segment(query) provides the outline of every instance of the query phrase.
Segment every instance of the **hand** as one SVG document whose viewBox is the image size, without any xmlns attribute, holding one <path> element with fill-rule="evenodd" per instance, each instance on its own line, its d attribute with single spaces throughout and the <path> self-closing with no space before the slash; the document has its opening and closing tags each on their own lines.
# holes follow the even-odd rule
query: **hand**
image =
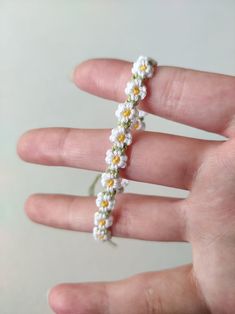
<svg viewBox="0 0 235 314">
<path fill-rule="evenodd" d="M 205 313 L 230 314 L 235 313 L 235 77 L 170 67 L 158 67 L 156 75 L 147 82 L 148 95 L 138 108 L 153 114 L 225 136 L 225 140 L 217 141 L 203 140 L 145 131 L 135 134 L 133 143 L 128 149 L 129 165 L 120 173 L 124 178 L 189 190 L 189 197 L 182 199 L 126 193 L 118 195 L 112 229 L 113 235 L 155 241 L 187 241 L 192 244 L 193 254 L 193 264 L 169 270 L 139 274 L 118 282 L 99 283 L 62 284 L 53 288 L 49 296 L 50 305 L 57 314 L 67 313 L 96 314 L 100 313 L 115 314 L 138 314 L 142 313 L 171 314 L 201 314 Z M 29 162 L 50 165 L 76 167 L 100 171 L 104 171 L 106 167 L 104 159 L 105 153 L 110 146 L 109 138 L 110 130 L 49 128 L 32 130 L 23 135 L 18 144 L 18 152 L 21 158 Z M 87 197 L 37 194 L 29 197 L 25 206 L 28 216 L 35 222 L 60 228 L 91 232 L 93 225 L 95 197 Z M 132 63 L 109 59 L 96 59 L 84 62 L 77 67 L 74 77 L 75 82 L 81 89 L 99 96 L 121 102 L 125 100 L 124 89 L 130 77 Z M 96 154 L 96 163 L 91 157 Z"/>
</svg>

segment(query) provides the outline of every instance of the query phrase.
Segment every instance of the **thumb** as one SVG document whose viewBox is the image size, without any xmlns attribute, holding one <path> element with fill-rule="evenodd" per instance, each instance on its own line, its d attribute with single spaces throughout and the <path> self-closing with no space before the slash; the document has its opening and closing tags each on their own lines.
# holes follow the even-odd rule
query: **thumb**
<svg viewBox="0 0 235 314">
<path fill-rule="evenodd" d="M 158 272 L 149 272 L 132 276 L 127 279 L 114 282 L 110 282 L 71 284 L 61 284 L 53 288 L 49 295 L 49 303 L 53 310 L 58 314 L 122 314 L 126 313 L 131 314 L 164 314 L 199 314 L 209 313 L 204 302 L 200 296 L 193 278 L 191 265 L 186 265 L 177 268 Z"/>
</svg>

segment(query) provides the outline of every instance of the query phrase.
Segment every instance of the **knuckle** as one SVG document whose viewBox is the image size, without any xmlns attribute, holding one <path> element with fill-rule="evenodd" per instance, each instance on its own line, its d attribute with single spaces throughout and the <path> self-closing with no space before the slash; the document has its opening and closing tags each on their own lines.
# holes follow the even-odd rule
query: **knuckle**
<svg viewBox="0 0 235 314">
<path fill-rule="evenodd" d="M 161 97 L 161 101 L 164 105 L 165 110 L 167 111 L 166 113 L 170 118 L 173 112 L 175 116 L 177 110 L 182 107 L 184 95 L 185 87 L 186 83 L 187 71 L 186 69 L 178 69 L 176 68 L 169 79 L 167 80 L 166 81 L 163 87 Z"/>
<path fill-rule="evenodd" d="M 164 314 L 162 300 L 161 296 L 155 293 L 154 289 L 151 287 L 146 287 L 144 292 L 145 298 L 146 310 L 146 314 Z"/>
</svg>

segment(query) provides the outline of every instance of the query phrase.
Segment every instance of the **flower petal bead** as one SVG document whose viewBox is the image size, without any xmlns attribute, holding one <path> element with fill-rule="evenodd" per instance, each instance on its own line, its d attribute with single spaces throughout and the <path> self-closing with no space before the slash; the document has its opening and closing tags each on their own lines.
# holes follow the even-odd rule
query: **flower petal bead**
<svg viewBox="0 0 235 314">
<path fill-rule="evenodd" d="M 146 87 L 142 84 L 142 80 L 138 79 L 134 79 L 127 83 L 127 88 L 126 86 L 125 92 L 131 100 L 137 102 L 138 100 L 142 100 L 145 98 L 146 94 Z"/>
<path fill-rule="evenodd" d="M 118 191 L 117 189 L 117 193 L 122 193 L 129 183 L 129 180 L 123 179 L 121 181 L 121 187 L 120 187 Z"/>
<path fill-rule="evenodd" d="M 107 241 L 111 239 L 111 232 L 107 229 L 101 229 L 96 226 L 93 229 L 93 235 L 95 240 L 103 241 Z"/>
<path fill-rule="evenodd" d="M 132 73 L 136 76 L 138 76 L 143 79 L 152 77 L 154 69 L 154 65 L 158 64 L 152 59 L 148 57 L 140 56 L 137 61 L 133 64 L 132 71 Z"/>
<path fill-rule="evenodd" d="M 133 106 L 133 104 L 129 102 L 124 102 L 126 103 L 120 103 L 118 106 L 118 108 L 115 113 L 116 116 L 120 122 L 129 122 L 127 121 L 132 120 L 137 113 L 137 109 Z"/>
<path fill-rule="evenodd" d="M 138 112 L 135 118 L 133 119 L 130 128 L 131 126 L 131 130 L 143 130 L 145 129 L 145 125 L 144 118 L 147 114 L 145 111 L 139 110 L 138 111 Z"/>
<path fill-rule="evenodd" d="M 120 149 L 110 149 L 106 152 L 106 156 L 105 160 L 108 165 L 109 165 L 110 169 L 112 169 L 125 168 L 126 166 L 127 161 L 127 157 L 125 154 L 124 155 Z"/>
<path fill-rule="evenodd" d="M 118 147 L 122 147 L 130 145 L 132 141 L 132 137 L 131 133 L 126 131 L 125 128 L 121 127 L 116 128 L 112 129 L 112 132 L 110 137 L 110 141 L 116 145 Z"/>
<path fill-rule="evenodd" d="M 129 184 L 129 180 L 125 179 L 122 179 L 121 184 L 123 188 L 127 186 Z"/>
<path fill-rule="evenodd" d="M 131 125 L 131 129 L 137 131 L 141 130 L 145 130 L 145 123 L 142 119 L 138 118 L 137 118 L 134 120 L 133 121 Z"/>
<path fill-rule="evenodd" d="M 109 193 L 105 192 L 101 192 L 97 194 L 96 203 L 96 204 L 100 211 L 104 211 L 104 212 L 113 210 L 115 204 L 115 200 Z"/>
<path fill-rule="evenodd" d="M 113 192 L 114 190 L 118 191 L 122 186 L 121 183 L 122 179 L 119 177 L 114 176 L 112 173 L 108 172 L 104 172 L 101 176 L 101 183 L 104 188 L 108 191 Z"/>
<path fill-rule="evenodd" d="M 95 226 L 96 226 L 100 229 L 106 229 L 112 226 L 113 222 L 113 217 L 110 215 L 105 214 L 107 213 L 99 212 L 99 211 L 95 213 L 94 218 L 94 222 Z"/>
</svg>

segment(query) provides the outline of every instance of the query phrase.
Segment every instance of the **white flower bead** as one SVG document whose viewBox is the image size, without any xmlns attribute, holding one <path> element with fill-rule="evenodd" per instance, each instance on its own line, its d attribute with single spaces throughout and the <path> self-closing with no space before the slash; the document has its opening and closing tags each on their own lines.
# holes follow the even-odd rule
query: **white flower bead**
<svg viewBox="0 0 235 314">
<path fill-rule="evenodd" d="M 115 190 L 119 190 L 121 187 L 121 178 L 119 177 L 117 178 L 112 174 L 108 172 L 106 172 L 102 174 L 101 179 L 101 183 L 104 188 L 109 191 L 112 192 Z"/>
<path fill-rule="evenodd" d="M 96 226 L 93 229 L 93 235 L 95 240 L 102 241 L 106 241 L 110 239 L 111 239 L 111 232 L 109 230 L 105 229 L 101 229 Z"/>
<path fill-rule="evenodd" d="M 97 194 L 96 203 L 97 207 L 102 211 L 111 211 L 114 207 L 115 203 L 115 199 L 112 198 L 111 195 L 108 194 L 104 192 L 101 192 Z"/>
<path fill-rule="evenodd" d="M 139 79 L 134 79 L 127 83 L 127 87 L 125 88 L 125 92 L 130 98 L 133 101 L 143 100 L 145 98 L 146 94 L 146 87 L 143 85 L 141 80 Z"/>
<path fill-rule="evenodd" d="M 144 130 L 145 128 L 145 122 L 143 120 L 138 118 L 137 116 L 133 121 L 131 125 L 131 129 L 134 130 Z"/>
<path fill-rule="evenodd" d="M 100 212 L 96 212 L 94 216 L 94 222 L 95 226 L 99 227 L 101 229 L 106 229 L 112 226 L 113 222 L 113 218 L 110 214 L 110 216 L 108 216 L 104 213 Z"/>
<path fill-rule="evenodd" d="M 109 149 L 106 153 L 106 157 L 105 160 L 108 165 L 109 165 L 110 169 L 112 169 L 125 168 L 126 166 L 127 160 L 127 156 L 121 152 L 121 151 L 117 149 L 113 151 L 111 150 L 113 149 Z"/>
<path fill-rule="evenodd" d="M 124 147 L 124 145 L 130 145 L 132 141 L 132 136 L 130 132 L 125 131 L 125 129 L 123 127 L 113 128 L 112 131 L 110 138 L 109 136 L 110 141 L 116 145 L 118 147 Z"/>
<path fill-rule="evenodd" d="M 131 125 L 131 129 L 134 130 L 143 130 L 145 129 L 145 125 L 144 118 L 147 114 L 146 112 L 141 110 L 137 110 L 137 114 L 133 120 L 132 119 Z"/>
<path fill-rule="evenodd" d="M 123 189 L 124 188 L 129 184 L 129 180 L 125 179 L 122 179 L 121 181 L 121 185 Z"/>
<path fill-rule="evenodd" d="M 133 119 L 133 117 L 137 114 L 137 110 L 130 102 L 126 102 L 124 103 L 120 103 L 118 106 L 118 108 L 115 113 L 116 117 L 118 118 L 120 122 L 128 122 L 128 121 Z"/>
<path fill-rule="evenodd" d="M 102 174 L 101 179 L 101 183 L 102 185 L 107 191 L 112 192 L 115 190 L 118 194 L 119 193 L 123 192 L 124 188 L 128 185 L 129 181 L 120 177 L 115 177 L 112 173 L 106 172 Z"/>
<path fill-rule="evenodd" d="M 140 56 L 137 61 L 133 64 L 132 70 L 132 74 L 137 75 L 143 79 L 152 77 L 154 69 L 154 64 L 155 66 L 156 62 L 150 58 L 144 56 Z"/>
</svg>

